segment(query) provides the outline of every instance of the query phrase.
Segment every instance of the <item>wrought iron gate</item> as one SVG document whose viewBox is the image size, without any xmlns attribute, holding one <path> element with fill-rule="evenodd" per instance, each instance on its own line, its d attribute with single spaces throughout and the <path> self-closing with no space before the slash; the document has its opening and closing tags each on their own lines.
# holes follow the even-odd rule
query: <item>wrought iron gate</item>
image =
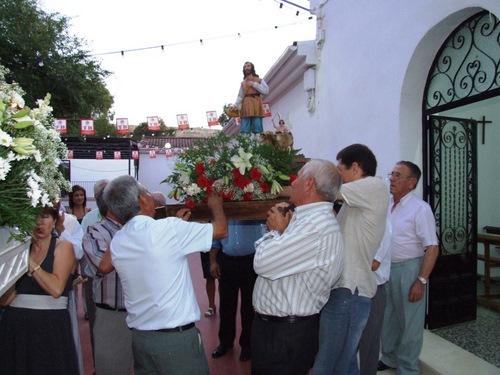
<svg viewBox="0 0 500 375">
<path fill-rule="evenodd" d="M 446 117 L 428 116 L 426 135 L 427 139 L 428 181 L 424 181 L 430 204 L 434 211 L 440 244 L 440 254 L 436 265 L 430 277 L 428 303 L 427 326 L 432 329 L 451 324 L 475 319 L 477 294 L 476 287 L 476 268 L 477 202 L 476 121 Z"/>
</svg>

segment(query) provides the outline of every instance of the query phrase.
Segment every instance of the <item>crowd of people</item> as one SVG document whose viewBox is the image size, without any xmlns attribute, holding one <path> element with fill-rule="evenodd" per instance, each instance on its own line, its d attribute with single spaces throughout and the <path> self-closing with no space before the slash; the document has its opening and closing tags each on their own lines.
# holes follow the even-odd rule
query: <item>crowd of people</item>
<svg viewBox="0 0 500 375">
<path fill-rule="evenodd" d="M 82 304 L 89 327 L 93 365 L 97 375 L 163 374 L 198 375 L 210 373 L 200 331 L 196 326 L 200 313 L 188 264 L 188 255 L 200 252 L 208 302 L 205 318 L 217 316 L 216 285 L 218 280 L 219 308 L 218 346 L 210 354 L 216 360 L 234 348 L 237 332 L 238 305 L 241 325 L 239 361 L 251 361 L 251 375 L 372 375 L 392 367 L 401 375 L 418 374 L 424 327 L 426 285 L 439 253 L 434 216 L 429 205 L 413 193 L 421 176 L 420 167 L 408 161 L 398 161 L 388 176 L 389 186 L 377 176 L 377 160 L 372 151 L 363 144 L 352 144 L 338 152 L 335 163 L 314 158 L 302 167 L 296 180 L 281 192 L 289 201 L 279 203 L 269 210 L 266 221 L 226 219 L 222 198 L 211 194 L 207 202 L 212 218 L 206 223 L 190 222 L 190 209 L 181 209 L 175 217 L 156 216 L 157 209 L 166 206 L 166 196 L 158 191 L 151 193 L 131 176 L 97 181 L 94 187 L 95 209 L 88 208 L 86 190 L 75 184 L 69 193 L 67 209 L 58 202 L 42 209 L 32 234 L 28 272 L 0 297 L 0 374 L 40 374 L 85 375 L 77 314 L 78 286 L 82 284 Z M 245 62 L 237 99 L 228 107 L 241 118 L 240 132 L 258 134 L 263 132 L 262 118 L 266 115 L 261 98 L 270 92 L 267 83 L 256 74 L 254 63 Z M 276 132 L 288 133 L 289 129 L 280 117 Z"/>
<path fill-rule="evenodd" d="M 93 188 L 97 209 L 87 209 L 85 189 L 76 185 L 70 194 L 68 212 L 58 204 L 43 209 L 34 228 L 29 259 L 29 271 L 0 298 L 0 303 L 5 309 L 0 320 L 0 374 L 84 374 L 76 314 L 76 285 L 85 279 L 83 303 L 89 323 L 95 374 L 209 374 L 209 368 L 201 335 L 196 323 L 201 317 L 189 269 L 188 255 L 199 252 L 205 254 L 204 267 L 209 304 L 205 317 L 210 318 L 217 315 L 215 280 L 219 286 L 219 345 L 211 352 L 214 359 L 222 357 L 235 345 L 238 305 L 240 309 L 241 331 L 239 341 L 241 362 L 251 360 L 252 375 L 299 374 L 353 374 L 372 375 L 389 368 L 396 368 L 399 374 L 418 374 L 424 327 L 426 285 L 438 255 L 435 220 L 430 206 L 413 193 L 421 175 L 419 167 L 408 161 L 398 161 L 388 176 L 389 186 L 376 176 L 377 162 L 374 153 L 365 145 L 353 144 L 337 153 L 337 163 L 318 159 L 309 160 L 301 169 L 296 180 L 281 192 L 289 201 L 279 203 L 268 212 L 266 221 L 226 220 L 222 198 L 211 194 L 207 202 L 212 217 L 209 223 L 190 222 L 190 209 L 181 209 L 175 216 L 154 220 L 156 207 L 165 206 L 164 195 L 150 192 L 131 176 L 98 181 Z"/>
</svg>

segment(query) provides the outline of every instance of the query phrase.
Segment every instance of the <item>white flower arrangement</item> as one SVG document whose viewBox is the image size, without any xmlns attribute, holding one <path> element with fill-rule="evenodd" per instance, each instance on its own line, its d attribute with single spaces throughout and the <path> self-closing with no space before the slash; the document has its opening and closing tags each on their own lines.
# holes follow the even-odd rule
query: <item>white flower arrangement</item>
<svg viewBox="0 0 500 375">
<path fill-rule="evenodd" d="M 53 128 L 49 94 L 42 100 L 37 101 L 37 108 L 33 109 L 27 108 L 22 97 L 24 93 L 16 83 L 8 84 L 5 79 L 6 69 L 0 65 L 0 225 L 17 228 L 21 236 L 29 235 L 36 224 L 36 216 L 42 206 L 50 206 L 60 198 L 60 192 L 62 188 L 69 190 L 71 187 L 59 168 L 61 158 L 65 156 L 67 150 L 59 135 Z"/>
</svg>

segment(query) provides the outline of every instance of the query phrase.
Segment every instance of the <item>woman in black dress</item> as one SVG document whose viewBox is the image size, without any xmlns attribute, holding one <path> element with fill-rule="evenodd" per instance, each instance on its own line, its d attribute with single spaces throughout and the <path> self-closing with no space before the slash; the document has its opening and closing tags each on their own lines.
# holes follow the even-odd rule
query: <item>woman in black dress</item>
<svg viewBox="0 0 500 375">
<path fill-rule="evenodd" d="M 19 375 L 42 375 L 47 374 L 78 375 L 76 355 L 72 333 L 69 313 L 67 308 L 68 294 L 72 281 L 71 274 L 74 270 L 75 260 L 72 244 L 68 241 L 57 239 L 53 230 L 59 212 L 51 208 L 44 208 L 42 214 L 38 216 L 38 224 L 33 233 L 29 259 L 29 271 L 0 298 L 0 305 L 7 306 L 0 320 L 0 374 Z"/>
</svg>

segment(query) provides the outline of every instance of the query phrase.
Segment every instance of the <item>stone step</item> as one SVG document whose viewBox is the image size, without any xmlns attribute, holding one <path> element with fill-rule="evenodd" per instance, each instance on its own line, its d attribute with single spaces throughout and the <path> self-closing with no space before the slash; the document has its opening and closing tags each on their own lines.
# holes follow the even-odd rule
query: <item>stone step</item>
<svg viewBox="0 0 500 375">
<path fill-rule="evenodd" d="M 454 344 L 427 330 L 424 330 L 424 340 L 422 352 L 420 356 L 420 363 L 421 375 L 500 375 L 500 369 Z M 378 372 L 377 375 L 397 375 L 396 370 L 387 370 L 382 372 Z"/>
</svg>

